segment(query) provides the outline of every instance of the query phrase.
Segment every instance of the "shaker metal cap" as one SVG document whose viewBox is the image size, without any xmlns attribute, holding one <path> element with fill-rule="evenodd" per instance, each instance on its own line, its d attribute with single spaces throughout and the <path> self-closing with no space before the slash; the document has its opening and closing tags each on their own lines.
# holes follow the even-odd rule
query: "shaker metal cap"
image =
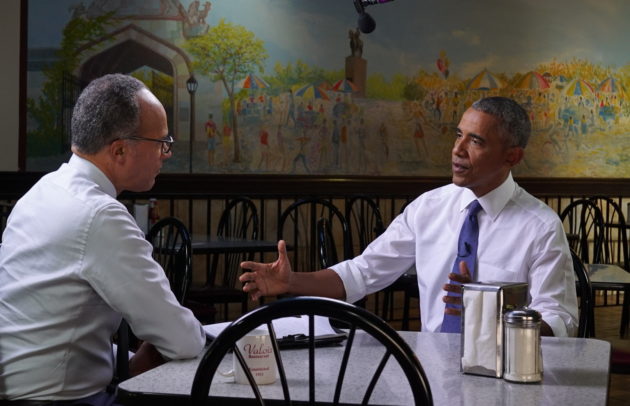
<svg viewBox="0 0 630 406">
<path fill-rule="evenodd" d="M 523 325 L 524 326 L 532 326 L 538 324 L 542 319 L 541 314 L 537 311 L 533 309 L 529 308 L 519 308 L 506 312 L 504 316 L 504 320 L 506 323 Z"/>
</svg>

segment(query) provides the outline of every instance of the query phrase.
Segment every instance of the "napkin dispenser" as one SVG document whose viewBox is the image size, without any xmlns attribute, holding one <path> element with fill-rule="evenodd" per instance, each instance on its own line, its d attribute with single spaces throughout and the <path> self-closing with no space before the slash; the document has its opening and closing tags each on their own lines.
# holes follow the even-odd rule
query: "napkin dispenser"
<svg viewBox="0 0 630 406">
<path fill-rule="evenodd" d="M 520 307 L 526 306 L 528 295 L 528 283 L 492 282 L 464 283 L 462 298 L 463 305 L 462 314 L 461 357 L 461 371 L 465 373 L 489 376 L 499 378 L 503 377 L 504 361 L 504 346 L 503 331 L 504 327 L 503 314 L 507 311 Z"/>
</svg>

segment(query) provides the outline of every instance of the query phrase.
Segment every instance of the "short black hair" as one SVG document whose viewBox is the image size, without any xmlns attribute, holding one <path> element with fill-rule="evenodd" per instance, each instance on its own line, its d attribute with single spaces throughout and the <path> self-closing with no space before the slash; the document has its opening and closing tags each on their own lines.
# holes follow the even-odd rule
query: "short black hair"
<svg viewBox="0 0 630 406">
<path fill-rule="evenodd" d="M 481 99 L 473 103 L 471 107 L 475 110 L 491 115 L 499 119 L 499 124 L 510 146 L 518 146 L 522 148 L 526 148 L 531 132 L 531 123 L 528 115 L 525 109 L 512 98 L 498 97 L 489 97 Z"/>
</svg>

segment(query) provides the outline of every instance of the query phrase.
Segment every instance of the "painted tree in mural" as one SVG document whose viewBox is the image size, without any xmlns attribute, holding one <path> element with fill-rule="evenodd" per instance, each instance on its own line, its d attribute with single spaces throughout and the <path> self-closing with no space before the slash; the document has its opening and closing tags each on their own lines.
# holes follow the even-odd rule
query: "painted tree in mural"
<svg viewBox="0 0 630 406">
<path fill-rule="evenodd" d="M 327 71 L 322 68 L 309 66 L 299 59 L 294 63 L 288 62 L 284 67 L 280 62 L 276 62 L 273 69 L 275 75 L 264 77 L 270 86 L 271 94 L 277 94 L 288 91 L 296 86 L 301 86 L 308 83 L 311 83 L 320 85 L 326 82 L 330 84 L 335 82 L 344 75 L 344 71 L 341 69 L 337 71 Z"/>
<path fill-rule="evenodd" d="M 62 96 L 64 81 L 80 64 L 81 56 L 76 49 L 81 49 L 85 52 L 92 48 L 88 45 L 96 38 L 102 37 L 107 31 L 107 27 L 111 26 L 115 21 L 112 13 L 108 13 L 101 16 L 89 19 L 82 15 L 74 16 L 63 29 L 60 48 L 57 52 L 58 61 L 43 70 L 46 80 L 43 86 L 41 95 L 39 99 L 27 98 L 27 109 L 30 116 L 37 125 L 34 129 L 29 129 L 27 140 L 27 148 L 30 156 L 43 156 L 59 153 L 64 144 L 59 142 L 64 136 L 61 124 L 61 116 L 63 111 Z"/>
<path fill-rule="evenodd" d="M 248 74 L 263 71 L 263 63 L 268 56 L 262 40 L 256 38 L 254 34 L 242 26 L 229 23 L 222 19 L 217 25 L 211 28 L 205 35 L 193 38 L 187 41 L 183 47 L 194 57 L 193 67 L 196 71 L 209 77 L 213 81 L 220 81 L 224 86 L 230 102 L 230 111 L 234 150 L 233 158 L 234 162 L 240 162 L 240 144 L 237 121 L 235 91 L 236 84 Z"/>
</svg>

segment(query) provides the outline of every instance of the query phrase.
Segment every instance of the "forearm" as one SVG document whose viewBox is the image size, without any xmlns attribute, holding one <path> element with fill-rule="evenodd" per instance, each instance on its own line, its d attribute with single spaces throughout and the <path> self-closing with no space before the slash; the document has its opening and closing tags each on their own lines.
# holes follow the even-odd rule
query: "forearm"
<svg viewBox="0 0 630 406">
<path fill-rule="evenodd" d="M 288 293 L 292 295 L 328 297 L 329 298 L 345 300 L 345 289 L 342 281 L 336 272 L 330 269 L 325 269 L 314 272 L 292 272 L 289 277 L 289 286 Z"/>
<path fill-rule="evenodd" d="M 543 320 L 541 324 L 541 330 L 540 332 L 541 336 L 554 336 L 553 330 L 551 328 L 547 323 Z"/>
<path fill-rule="evenodd" d="M 166 361 L 152 344 L 144 341 L 138 350 L 129 362 L 129 372 L 132 377 L 140 374 L 161 365 L 165 363 Z"/>
</svg>

